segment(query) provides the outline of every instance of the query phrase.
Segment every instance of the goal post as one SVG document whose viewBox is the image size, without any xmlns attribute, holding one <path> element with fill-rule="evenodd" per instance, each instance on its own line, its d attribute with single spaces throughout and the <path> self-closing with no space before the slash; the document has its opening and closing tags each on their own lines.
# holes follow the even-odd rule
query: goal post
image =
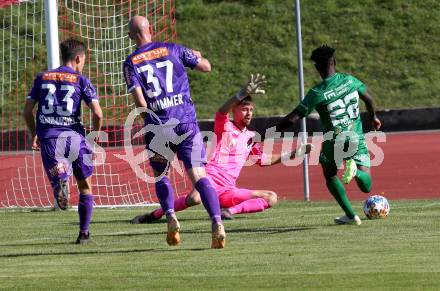
<svg viewBox="0 0 440 291">
<path fill-rule="evenodd" d="M 59 67 L 60 63 L 59 56 L 59 49 L 58 26 L 58 22 L 57 3 L 56 1 L 44 0 L 45 16 L 46 35 L 47 57 L 48 69 L 53 69 Z"/>
<path fill-rule="evenodd" d="M 130 95 L 128 96 L 122 72 L 122 64 L 125 59 L 134 49 L 136 45 L 128 38 L 128 20 L 135 15 L 147 15 L 155 32 L 154 39 L 162 41 L 175 41 L 177 37 L 176 31 L 175 8 L 173 0 L 53 0 L 33 0 L 19 1 L 7 0 L 1 2 L 0 9 L 1 25 L 0 60 L 2 91 L 0 102 L 0 208 L 27 207 L 53 207 L 53 196 L 50 184 L 46 178 L 39 153 L 30 151 L 31 141 L 21 114 L 26 97 L 37 74 L 48 67 L 56 67 L 59 56 L 50 57 L 46 52 L 58 50 L 59 43 L 54 35 L 48 35 L 48 23 L 59 23 L 55 33 L 61 41 L 70 37 L 76 37 L 85 42 L 87 47 L 87 59 L 83 72 L 97 89 L 104 115 L 104 131 L 109 135 L 107 140 L 99 145 L 107 150 L 105 162 L 96 164 L 92 180 L 96 206 L 115 207 L 141 205 L 157 202 L 153 184 L 149 184 L 137 177 L 128 163 L 117 155 L 124 155 L 124 123 L 127 116 L 135 106 Z M 186 177 L 171 170 L 170 179 L 175 187 L 177 195 L 186 194 L 192 187 Z M 87 130 L 91 129 L 91 114 L 87 107 L 82 109 L 82 120 Z M 70 179 L 71 203 L 75 205 L 79 197 L 74 179 Z M 133 139 L 134 152 L 138 154 L 143 151 L 143 139 Z M 152 175 L 150 168 L 146 162 L 140 165 L 143 171 Z M 133 127 L 134 132 L 143 126 L 138 119 Z M 54 10 L 58 15 L 52 22 L 48 20 Z M 53 7 L 46 9 L 43 4 L 57 4 Z"/>
</svg>

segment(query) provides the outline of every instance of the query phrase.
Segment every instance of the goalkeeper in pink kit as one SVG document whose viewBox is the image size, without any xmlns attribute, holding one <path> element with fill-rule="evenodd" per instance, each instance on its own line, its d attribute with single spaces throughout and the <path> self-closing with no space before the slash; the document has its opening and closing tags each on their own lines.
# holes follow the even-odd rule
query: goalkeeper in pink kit
<svg viewBox="0 0 440 291">
<path fill-rule="evenodd" d="M 238 92 L 224 103 L 215 114 L 214 129 L 215 136 L 214 143 L 215 149 L 206 167 L 207 176 L 217 192 L 222 212 L 222 219 L 231 219 L 235 214 L 260 212 L 277 204 L 277 193 L 267 190 L 253 190 L 236 187 L 236 182 L 242 168 L 247 160 L 251 159 L 261 166 L 278 164 L 283 157 L 279 155 L 266 156 L 262 151 L 259 143 L 253 142 L 255 132 L 249 130 L 248 127 L 252 119 L 254 106 L 251 95 L 265 93 L 260 87 L 266 82 L 264 76 L 257 75 L 251 77 L 250 81 Z M 176 200 L 174 206 L 176 212 L 201 203 L 200 194 L 194 189 L 191 193 Z M 163 209 L 159 208 L 152 212 L 137 216 L 130 221 L 135 224 L 142 223 L 151 223 L 161 218 L 164 214 Z M 311 145 L 301 147 L 302 152 L 309 152 Z M 287 154 L 289 158 L 295 157 L 296 151 Z M 233 121 L 229 120 L 229 112 L 233 112 Z"/>
</svg>

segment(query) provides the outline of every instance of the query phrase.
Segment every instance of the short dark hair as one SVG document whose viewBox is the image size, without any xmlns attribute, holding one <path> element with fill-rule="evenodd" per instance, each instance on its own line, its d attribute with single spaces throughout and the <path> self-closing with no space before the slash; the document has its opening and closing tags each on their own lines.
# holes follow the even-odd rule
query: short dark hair
<svg viewBox="0 0 440 291">
<path fill-rule="evenodd" d="M 335 52 L 335 49 L 331 47 L 326 45 L 322 45 L 314 50 L 313 51 L 311 56 L 310 59 L 315 62 L 315 65 L 318 70 L 324 70 L 328 68 L 329 62 L 333 57 Z"/>
<path fill-rule="evenodd" d="M 249 94 L 248 96 L 241 100 L 237 105 L 254 105 L 254 103 L 252 98 Z"/>
<path fill-rule="evenodd" d="M 63 63 L 65 63 L 71 60 L 75 59 L 76 56 L 79 55 L 85 54 L 86 50 L 86 46 L 83 42 L 73 38 L 68 38 L 61 43 L 60 46 L 61 55 Z"/>
</svg>

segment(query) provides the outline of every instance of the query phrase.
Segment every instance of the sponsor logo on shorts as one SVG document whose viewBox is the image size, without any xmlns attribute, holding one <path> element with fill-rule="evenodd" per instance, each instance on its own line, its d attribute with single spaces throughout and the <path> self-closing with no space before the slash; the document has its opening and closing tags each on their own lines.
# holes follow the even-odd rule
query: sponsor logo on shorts
<svg viewBox="0 0 440 291">
<path fill-rule="evenodd" d="M 49 169 L 49 173 L 51 177 L 55 177 L 64 174 L 66 174 L 66 168 L 64 164 L 65 163 L 58 163 L 58 164 L 53 167 L 54 168 Z"/>
</svg>

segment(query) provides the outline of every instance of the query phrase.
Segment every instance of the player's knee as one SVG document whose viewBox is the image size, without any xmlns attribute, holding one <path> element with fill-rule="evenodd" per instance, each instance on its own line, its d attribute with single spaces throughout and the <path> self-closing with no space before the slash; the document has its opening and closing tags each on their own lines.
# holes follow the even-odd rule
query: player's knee
<svg viewBox="0 0 440 291">
<path fill-rule="evenodd" d="M 150 166 L 152 167 L 155 177 L 157 177 L 168 174 L 168 161 L 163 157 L 159 155 L 155 154 L 154 156 L 150 158 Z"/>
<path fill-rule="evenodd" d="M 323 174 L 326 180 L 330 180 L 334 177 L 337 176 L 338 169 L 337 168 L 333 166 L 329 166 L 327 165 L 321 164 L 323 172 Z"/>
<path fill-rule="evenodd" d="M 268 191 L 266 197 L 268 198 L 266 199 L 268 203 L 271 207 L 275 205 L 276 203 L 277 205 L 278 199 L 277 195 L 276 193 L 272 191 Z"/>
<path fill-rule="evenodd" d="M 78 189 L 81 194 L 83 194 L 87 195 L 92 194 L 92 190 L 90 178 L 88 178 L 81 180 L 77 180 Z"/>
<path fill-rule="evenodd" d="M 202 203 L 200 196 L 200 195 L 196 194 L 198 195 L 190 195 L 186 198 L 186 202 L 187 206 L 193 206 L 198 205 Z"/>
</svg>

